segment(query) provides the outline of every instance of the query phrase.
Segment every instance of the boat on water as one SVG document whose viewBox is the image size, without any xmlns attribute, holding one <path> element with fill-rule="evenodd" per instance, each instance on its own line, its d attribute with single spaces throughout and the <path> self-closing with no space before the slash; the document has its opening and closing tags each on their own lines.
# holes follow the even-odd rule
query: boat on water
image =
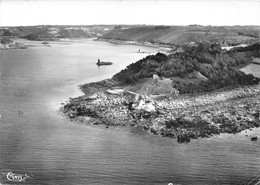
<svg viewBox="0 0 260 185">
<path fill-rule="evenodd" d="M 114 63 L 110 62 L 106 62 L 100 61 L 100 60 L 99 58 L 97 63 L 95 63 L 99 66 L 104 65 L 112 65 Z"/>
</svg>

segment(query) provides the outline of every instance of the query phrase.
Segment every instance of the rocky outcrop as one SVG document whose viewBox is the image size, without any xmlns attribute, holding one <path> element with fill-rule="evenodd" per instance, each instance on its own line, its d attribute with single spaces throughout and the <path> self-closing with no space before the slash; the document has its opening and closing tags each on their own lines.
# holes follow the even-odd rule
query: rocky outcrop
<svg viewBox="0 0 260 185">
<path fill-rule="evenodd" d="M 99 66 L 108 65 L 112 65 L 113 63 L 112 62 L 108 62 L 100 61 L 100 59 L 97 60 L 99 61 L 95 64 Z"/>
<path fill-rule="evenodd" d="M 211 93 L 207 93 L 200 95 L 172 97 L 165 98 L 158 100 L 154 100 L 149 97 L 125 90 L 119 94 L 110 93 L 106 91 L 108 87 L 113 90 L 114 83 L 110 80 L 106 80 L 99 83 L 91 83 L 89 90 L 93 92 L 78 98 L 72 99 L 61 109 L 70 119 L 83 122 L 90 124 L 103 124 L 109 126 L 113 126 L 117 125 L 124 126 L 140 126 L 144 129 L 150 131 L 151 133 L 165 137 L 176 138 L 178 142 L 188 142 L 192 139 L 196 139 L 200 137 L 210 137 L 215 134 L 226 133 L 237 133 L 243 130 L 260 126 L 260 86 L 246 86 L 233 89 L 227 89 Z"/>
<path fill-rule="evenodd" d="M 251 141 L 256 141 L 258 138 L 258 136 L 253 136 L 251 139 Z"/>
</svg>

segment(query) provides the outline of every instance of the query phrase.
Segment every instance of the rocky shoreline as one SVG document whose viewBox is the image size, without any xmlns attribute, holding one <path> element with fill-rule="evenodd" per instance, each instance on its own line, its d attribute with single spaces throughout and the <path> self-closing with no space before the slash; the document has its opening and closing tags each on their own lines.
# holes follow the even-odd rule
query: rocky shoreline
<svg viewBox="0 0 260 185">
<path fill-rule="evenodd" d="M 84 85 L 80 87 L 86 95 L 80 97 L 71 99 L 60 110 L 71 120 L 83 122 L 87 124 L 103 124 L 107 127 L 112 126 L 140 126 L 144 129 L 150 131 L 151 133 L 165 137 L 176 138 L 178 142 L 188 142 L 192 139 L 196 139 L 200 137 L 210 137 L 215 134 L 226 133 L 237 133 L 247 129 L 260 126 L 260 85 L 246 86 L 241 86 L 223 89 L 208 93 L 204 93 L 188 95 L 170 95 L 160 96 L 154 99 L 149 96 L 140 95 L 129 90 L 111 79 L 101 81 Z"/>
<path fill-rule="evenodd" d="M 17 49 L 27 49 L 27 46 L 23 45 L 25 44 L 13 42 L 11 43 L 4 44 L 0 43 L 0 50 Z"/>
</svg>

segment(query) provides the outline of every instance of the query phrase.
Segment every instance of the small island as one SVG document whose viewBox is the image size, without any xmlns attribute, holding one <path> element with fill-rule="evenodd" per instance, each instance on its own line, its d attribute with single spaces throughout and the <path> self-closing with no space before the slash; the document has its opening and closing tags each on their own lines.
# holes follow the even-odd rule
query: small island
<svg viewBox="0 0 260 185">
<path fill-rule="evenodd" d="M 72 99 L 60 109 L 69 119 L 91 124 L 103 124 L 107 127 L 112 126 L 138 126 L 154 134 L 172 138 L 176 138 L 178 142 L 188 142 L 192 139 L 196 139 L 200 137 L 210 137 L 215 134 L 226 133 L 237 133 L 243 130 L 260 126 L 260 87 L 258 84 L 260 79 L 250 74 L 246 74 L 239 70 L 253 61 L 253 57 L 259 57 L 260 43 L 255 43 L 245 47 L 239 47 L 228 50 L 222 49 L 218 43 L 210 42 L 196 42 L 198 43 L 183 44 L 171 54 L 167 55 L 159 53 L 147 57 L 127 66 L 127 68 L 116 74 L 112 78 L 98 82 L 81 85 L 81 88 L 85 95 Z"/>
<path fill-rule="evenodd" d="M 42 44 L 46 46 L 51 47 L 50 43 L 46 41 L 42 42 Z"/>
<path fill-rule="evenodd" d="M 100 61 L 100 60 L 99 58 L 97 63 L 95 63 L 99 66 L 106 65 L 112 65 L 114 63 L 110 62 L 106 62 Z"/>
</svg>

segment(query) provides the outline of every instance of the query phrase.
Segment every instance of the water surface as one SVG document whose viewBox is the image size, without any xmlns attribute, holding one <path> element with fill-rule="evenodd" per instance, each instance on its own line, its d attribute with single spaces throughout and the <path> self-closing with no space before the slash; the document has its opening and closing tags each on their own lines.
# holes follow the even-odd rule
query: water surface
<svg viewBox="0 0 260 185">
<path fill-rule="evenodd" d="M 102 42 L 86 41 L 78 43 L 62 44 L 53 43 L 53 47 L 36 47 L 25 50 L 12 50 L 0 51 L 0 140 L 0 184 L 13 184 L 6 179 L 6 173 L 10 171 L 23 174 L 28 173 L 31 177 L 24 183 L 17 184 L 66 184 L 70 185 L 103 184 L 159 184 L 166 185 L 171 182 L 175 184 L 242 184 L 253 180 L 260 176 L 260 142 L 251 142 L 248 136 L 260 134 L 259 128 L 237 134 L 222 134 L 211 138 L 194 140 L 187 144 L 179 144 L 173 139 L 152 135 L 142 130 L 117 127 L 106 129 L 102 126 L 90 126 L 71 122 L 58 113 L 58 108 L 70 97 L 75 97 L 82 94 L 76 86 L 85 82 L 95 81 L 110 77 L 131 63 L 148 55 L 135 52 L 139 50 L 153 52 L 157 49 L 153 48 L 127 45 L 118 45 Z M 114 65 L 98 67 L 95 64 L 98 59 L 114 62 Z"/>
</svg>

